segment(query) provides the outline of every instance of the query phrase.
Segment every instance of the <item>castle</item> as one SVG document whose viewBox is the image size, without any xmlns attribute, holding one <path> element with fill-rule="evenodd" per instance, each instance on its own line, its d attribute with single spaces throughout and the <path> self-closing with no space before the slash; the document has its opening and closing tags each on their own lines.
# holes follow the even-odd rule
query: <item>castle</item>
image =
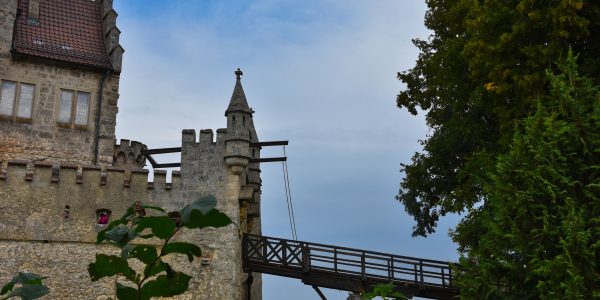
<svg viewBox="0 0 600 300">
<path fill-rule="evenodd" d="M 237 71 L 233 93 L 225 113 L 227 127 L 215 131 L 186 129 L 182 131 L 180 171 L 173 171 L 171 181 L 167 183 L 165 170 L 154 170 L 152 182 L 148 182 L 149 171 L 144 167 L 152 152 L 142 143 L 123 139 L 115 143 L 115 131 L 119 94 L 119 77 L 124 50 L 119 44 L 120 31 L 116 25 L 117 14 L 112 6 L 112 0 L 1 0 L 0 5 L 0 267 L 0 283 L 6 282 L 19 271 L 27 271 L 49 277 L 45 282 L 51 290 L 48 299 L 104 299 L 115 296 L 115 279 L 108 278 L 91 283 L 86 267 L 99 252 L 117 254 L 114 247 L 95 244 L 96 234 L 113 217 L 118 218 L 135 200 L 161 206 L 170 211 L 175 211 L 204 195 L 213 194 L 218 200 L 217 208 L 226 213 L 236 225 L 196 232 L 182 232 L 177 238 L 195 243 L 203 248 L 203 256 L 189 265 L 185 257 L 174 257 L 172 263 L 182 271 L 193 276 L 189 291 L 176 299 L 261 299 L 261 278 L 243 273 L 241 263 L 241 233 L 260 233 L 260 146 L 253 122 L 253 111 L 248 105 L 241 83 L 241 71 Z"/>
</svg>

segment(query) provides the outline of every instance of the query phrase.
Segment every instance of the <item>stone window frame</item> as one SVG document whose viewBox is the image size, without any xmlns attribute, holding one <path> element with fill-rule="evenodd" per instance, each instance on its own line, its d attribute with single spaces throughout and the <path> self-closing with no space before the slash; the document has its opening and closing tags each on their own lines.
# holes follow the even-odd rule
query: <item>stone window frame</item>
<svg viewBox="0 0 600 300">
<path fill-rule="evenodd" d="M 89 91 L 85 91 L 68 88 L 59 88 L 56 113 L 56 122 L 59 127 L 68 128 L 74 128 L 81 129 L 85 130 L 89 128 L 90 124 L 91 115 L 92 107 L 93 93 Z M 79 94 L 89 94 L 87 113 L 87 121 L 85 125 L 75 123 L 76 118 L 77 106 L 77 101 Z M 61 104 L 63 91 L 72 92 L 71 103 L 71 109 L 70 113 L 69 122 L 62 122 L 59 120 L 60 114 Z"/>
<path fill-rule="evenodd" d="M 31 123 L 33 118 L 36 99 L 37 88 L 36 84 L 15 80 L 4 79 L 0 79 L 0 98 L 2 97 L 2 93 L 5 82 L 15 83 L 15 94 L 13 100 L 13 110 L 11 115 L 6 115 L 0 114 L 0 120 L 7 120 L 15 122 Z M 22 87 L 24 85 L 32 86 L 33 89 L 32 94 L 30 113 L 29 117 L 22 117 L 18 116 L 19 101 L 21 97 Z"/>
</svg>

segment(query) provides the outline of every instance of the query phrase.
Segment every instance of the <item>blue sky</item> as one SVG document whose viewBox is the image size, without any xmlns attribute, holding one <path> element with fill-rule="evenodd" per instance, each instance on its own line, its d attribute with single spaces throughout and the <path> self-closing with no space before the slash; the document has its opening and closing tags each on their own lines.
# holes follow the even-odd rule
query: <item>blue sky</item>
<svg viewBox="0 0 600 300">
<path fill-rule="evenodd" d="M 408 163 L 413 152 L 420 149 L 418 140 L 425 138 L 428 131 L 422 116 L 414 116 L 395 107 L 395 97 L 403 85 L 396 78 L 396 72 L 412 67 L 418 54 L 410 39 L 417 37 L 426 38 L 428 33 L 422 22 L 426 8 L 422 1 L 393 0 L 348 0 L 164 1 L 117 0 L 115 4 L 122 43 L 125 49 L 117 123 L 117 138 L 137 139 L 152 148 L 179 146 L 181 128 L 216 129 L 225 126 L 224 113 L 236 80 L 232 71 L 239 67 L 245 72 L 242 81 L 250 106 L 255 110 L 255 123 L 260 140 L 289 140 L 288 163 L 298 236 L 302 240 L 443 260 L 457 260 L 458 254 L 446 232 L 456 223 L 456 217 L 442 219 L 438 233 L 426 238 L 411 238 L 413 220 L 395 199 L 401 178 L 400 163 Z M 262 222 L 264 235 L 290 238 L 281 164 L 263 164 Z M 317 293 L 297 280 L 264 276 L 263 299 L 318 299 Z M 348 293 L 326 290 L 327 299 L 345 299 Z M 267 149 L 262 156 L 281 156 L 281 149 Z M 178 157 L 160 157 L 165 163 Z"/>
</svg>

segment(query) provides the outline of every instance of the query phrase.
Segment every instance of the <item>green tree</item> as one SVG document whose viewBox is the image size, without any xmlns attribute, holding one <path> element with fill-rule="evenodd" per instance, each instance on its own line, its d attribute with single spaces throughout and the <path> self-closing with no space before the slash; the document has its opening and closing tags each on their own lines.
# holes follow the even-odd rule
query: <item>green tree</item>
<svg viewBox="0 0 600 300">
<path fill-rule="evenodd" d="M 192 277 L 182 272 L 175 271 L 163 258 L 171 253 L 186 255 L 190 263 L 197 257 L 201 255 L 201 249 L 193 244 L 179 241 L 175 242 L 171 240 L 182 228 L 195 229 L 200 229 L 208 227 L 223 227 L 232 223 L 229 217 L 215 209 L 216 199 L 212 196 L 207 196 L 185 207 L 176 214 L 167 214 L 162 208 L 145 205 L 138 202 L 131 206 L 121 218 L 110 223 L 108 227 L 97 234 L 97 243 L 107 242 L 121 248 L 121 256 L 96 254 L 96 261 L 88 266 L 88 271 L 92 281 L 96 281 L 102 278 L 118 275 L 128 284 L 116 283 L 117 298 L 123 300 L 128 300 L 132 299 L 145 300 L 155 297 L 169 297 L 184 293 L 188 288 L 189 282 Z M 135 259 L 144 264 L 144 269 L 139 274 L 129 264 L 129 259 Z M 141 242 L 148 239 L 162 240 L 162 245 L 158 248 L 156 244 L 145 244 Z M 154 211 L 153 215 L 147 214 L 146 210 Z"/>
<path fill-rule="evenodd" d="M 428 10 L 424 23 L 433 32 L 428 40 L 413 40 L 421 52 L 414 68 L 397 75 L 407 86 L 397 97 L 397 105 L 417 115 L 419 109 L 426 110 L 426 121 L 432 132 L 422 141 L 423 151 L 414 155 L 410 164 L 402 164 L 402 170 L 406 175 L 401 184 L 401 189 L 397 198 L 415 219 L 414 235 L 426 235 L 433 232 L 439 217 L 449 213 L 468 213 L 476 204 L 488 199 L 483 187 L 488 178 L 486 174 L 494 169 L 498 155 L 508 152 L 515 124 L 536 108 L 536 101 L 547 94 L 548 81 L 544 71 L 548 68 L 557 69 L 551 64 L 565 57 L 568 48 L 578 53 L 582 74 L 597 81 L 600 75 L 600 1 L 589 0 L 427 0 Z"/>
<path fill-rule="evenodd" d="M 600 299 L 600 89 L 590 80 L 578 74 L 575 60 L 569 52 L 566 62 L 559 65 L 560 75 L 553 75 L 549 70 L 550 94 L 536 103 L 537 111 L 519 123 L 511 141 L 508 153 L 500 156 L 488 183 L 483 187 L 487 200 L 482 206 L 474 210 L 459 225 L 453 235 L 465 257 L 461 259 L 463 269 L 458 279 L 462 297 L 469 299 Z"/>
</svg>

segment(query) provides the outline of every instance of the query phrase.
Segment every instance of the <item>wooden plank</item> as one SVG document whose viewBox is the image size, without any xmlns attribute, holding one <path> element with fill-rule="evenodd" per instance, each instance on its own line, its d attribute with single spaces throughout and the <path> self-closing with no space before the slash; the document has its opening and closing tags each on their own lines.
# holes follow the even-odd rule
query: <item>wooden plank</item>
<svg viewBox="0 0 600 300">
<path fill-rule="evenodd" d="M 153 168 L 163 168 L 180 167 L 181 165 L 181 163 L 165 163 L 163 164 L 158 164 Z"/>
<path fill-rule="evenodd" d="M 251 147 L 255 147 L 274 146 L 285 146 L 289 144 L 289 141 L 268 141 L 266 142 L 249 143 Z"/>
<path fill-rule="evenodd" d="M 143 149 L 142 154 L 147 155 L 156 154 L 175 153 L 181 152 L 182 147 L 174 147 L 170 148 L 160 148 L 144 150 Z"/>
<path fill-rule="evenodd" d="M 254 159 L 250 159 L 249 163 L 257 163 L 270 162 L 274 162 L 287 161 L 287 157 L 275 157 L 271 158 L 264 158 Z"/>
</svg>

